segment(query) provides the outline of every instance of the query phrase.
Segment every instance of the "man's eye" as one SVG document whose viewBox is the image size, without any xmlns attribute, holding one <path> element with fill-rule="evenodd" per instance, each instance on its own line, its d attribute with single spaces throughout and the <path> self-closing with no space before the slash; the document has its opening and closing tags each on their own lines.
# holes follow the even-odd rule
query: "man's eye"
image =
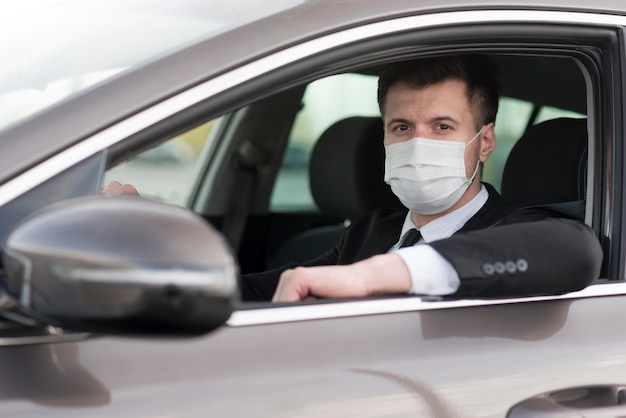
<svg viewBox="0 0 626 418">
<path fill-rule="evenodd" d="M 441 124 L 437 126 L 437 129 L 440 130 L 448 130 L 452 128 L 448 125 L 444 124 Z"/>
<path fill-rule="evenodd" d="M 407 125 L 398 125 L 393 129 L 395 133 L 396 132 L 400 132 L 407 131 L 409 129 Z"/>
</svg>

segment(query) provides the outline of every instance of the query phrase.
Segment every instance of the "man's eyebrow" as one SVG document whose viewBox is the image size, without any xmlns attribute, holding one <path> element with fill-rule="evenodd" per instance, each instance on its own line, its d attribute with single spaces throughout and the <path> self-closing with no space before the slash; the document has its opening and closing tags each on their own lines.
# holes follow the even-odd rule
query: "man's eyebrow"
<svg viewBox="0 0 626 418">
<path fill-rule="evenodd" d="M 408 124 L 412 123 L 408 120 L 403 118 L 392 118 L 386 123 L 386 127 L 390 127 L 392 125 L 396 123 Z"/>
<path fill-rule="evenodd" d="M 452 116 L 448 115 L 442 115 L 438 116 L 435 116 L 428 119 L 428 123 L 447 122 L 452 122 L 456 124 L 460 124 L 460 121 L 456 118 Z M 396 118 L 392 118 L 386 123 L 386 127 L 390 127 L 392 125 L 396 123 L 411 124 L 410 120 L 403 118 L 400 117 Z"/>
<path fill-rule="evenodd" d="M 438 122 L 452 122 L 460 125 L 460 121 L 456 118 L 452 116 L 448 115 L 443 115 L 441 116 L 437 116 L 430 119 L 429 118 L 429 122 L 433 123 Z"/>
</svg>

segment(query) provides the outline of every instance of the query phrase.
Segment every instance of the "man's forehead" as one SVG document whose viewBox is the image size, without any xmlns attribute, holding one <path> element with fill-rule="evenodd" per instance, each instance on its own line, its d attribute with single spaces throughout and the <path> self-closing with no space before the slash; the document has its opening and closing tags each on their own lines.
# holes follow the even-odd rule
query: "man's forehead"
<svg viewBox="0 0 626 418">
<path fill-rule="evenodd" d="M 394 114 L 410 113 L 415 110 L 421 110 L 422 112 L 435 113 L 453 113 L 458 112 L 471 111 L 470 105 L 467 96 L 466 84 L 458 80 L 447 80 L 449 81 L 423 87 L 416 87 L 408 85 L 405 83 L 397 83 L 391 86 L 388 92 L 385 109 L 387 114 L 394 113 Z"/>
<path fill-rule="evenodd" d="M 455 78 L 450 78 L 437 83 L 422 85 L 414 85 L 407 81 L 398 81 L 389 86 L 388 94 L 391 94 L 401 92 L 410 92 L 417 93 L 433 91 L 439 91 L 443 90 L 451 92 L 453 91 L 463 95 L 467 95 L 467 83 L 463 80 Z"/>
</svg>

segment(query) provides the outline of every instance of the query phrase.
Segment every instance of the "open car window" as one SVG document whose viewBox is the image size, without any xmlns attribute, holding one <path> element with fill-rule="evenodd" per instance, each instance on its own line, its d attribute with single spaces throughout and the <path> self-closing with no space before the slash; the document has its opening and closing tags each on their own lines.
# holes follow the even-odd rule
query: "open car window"
<svg viewBox="0 0 626 418">
<path fill-rule="evenodd" d="M 341 232 L 352 219 L 348 215 L 324 212 L 310 190 L 310 171 L 311 155 L 319 139 L 328 128 L 340 121 L 356 117 L 380 118 L 376 97 L 377 77 L 374 70 L 365 68 L 355 72 L 344 72 L 315 79 L 250 103 L 224 115 L 193 126 L 153 147 L 134 153 L 131 159 L 116 162 L 106 173 L 105 182 L 115 180 L 135 185 L 144 196 L 192 208 L 224 233 L 237 253 L 241 273 L 257 272 L 291 263 L 300 263 L 315 257 L 338 242 Z M 482 180 L 500 190 L 503 168 L 513 146 L 529 127 L 551 119 L 566 118 L 583 119 L 588 116 L 579 103 L 586 103 L 586 88 L 583 82 L 577 84 L 578 93 L 582 98 L 569 108 L 561 99 L 533 101 L 531 96 L 517 95 L 516 87 L 505 85 L 496 122 L 496 149 L 485 166 Z M 560 57 L 558 62 L 565 62 L 566 78 L 584 80 L 582 70 L 574 58 Z M 298 238 L 321 228 L 334 231 L 315 244 L 317 253 L 311 251 L 312 244 Z M 517 65 L 531 62 L 533 67 L 549 66 L 554 57 L 524 57 Z M 505 72 L 516 64 L 515 59 L 507 55 L 494 54 L 503 59 Z M 532 73 L 527 80 L 521 80 L 520 84 L 529 83 L 538 75 Z M 525 71 L 517 69 L 515 76 L 520 77 Z M 370 181 L 383 182 L 382 175 Z M 504 80 L 511 84 L 511 76 L 505 75 Z M 235 219 L 237 213 L 246 219 Z M 251 167 L 241 167 L 252 161 Z"/>
</svg>

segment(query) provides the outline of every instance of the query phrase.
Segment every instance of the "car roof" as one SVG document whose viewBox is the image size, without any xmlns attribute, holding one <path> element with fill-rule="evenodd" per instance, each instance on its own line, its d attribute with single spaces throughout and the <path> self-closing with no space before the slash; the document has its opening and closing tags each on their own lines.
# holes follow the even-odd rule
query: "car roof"
<svg viewBox="0 0 626 418">
<path fill-rule="evenodd" d="M 328 33 L 368 22 L 376 22 L 390 18 L 429 13 L 495 9 L 499 10 L 568 11 L 626 14 L 626 3 L 617 3 L 613 0 L 552 0 L 524 1 L 428 0 L 393 0 L 382 2 L 375 0 L 315 0 L 311 1 L 283 1 L 284 9 L 272 15 L 220 33 L 176 51 L 135 70 L 113 78 L 103 86 L 96 87 L 79 95 L 0 133 L 0 183 L 5 181 L 57 151 L 66 148 L 77 141 L 109 126 L 126 116 L 146 108 L 189 87 L 257 58 L 296 43 Z M 156 81 L 145 83 L 146 77 Z"/>
</svg>

